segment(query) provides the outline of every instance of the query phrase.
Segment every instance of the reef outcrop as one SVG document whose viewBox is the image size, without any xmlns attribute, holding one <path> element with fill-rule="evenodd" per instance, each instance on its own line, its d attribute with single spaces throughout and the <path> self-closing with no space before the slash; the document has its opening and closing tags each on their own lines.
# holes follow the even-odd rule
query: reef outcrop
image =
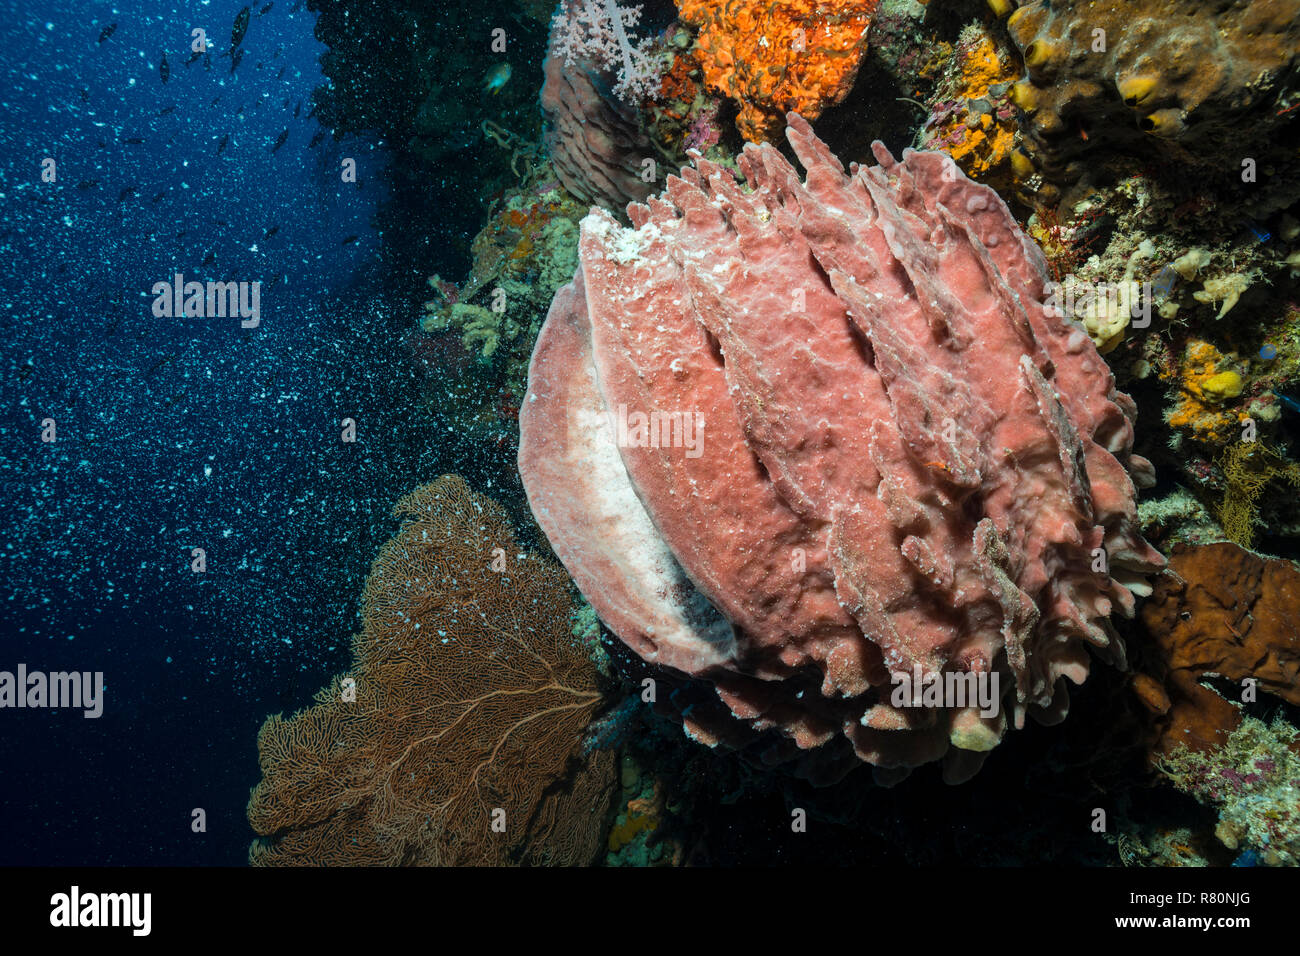
<svg viewBox="0 0 1300 956">
<path fill-rule="evenodd" d="M 1134 686 L 1148 708 L 1159 715 L 1160 735 L 1154 750 L 1165 755 L 1181 746 L 1198 752 L 1224 746 L 1243 718 L 1240 706 L 1247 691 L 1245 680 L 1254 681 L 1252 699 L 1265 693 L 1300 706 L 1300 571 L 1290 560 L 1265 558 L 1230 542 L 1194 546 L 1176 545 L 1171 553 L 1168 571 L 1157 580 L 1152 597 L 1142 607 L 1141 619 L 1157 650 L 1150 672 L 1138 674 Z M 1230 700 L 1202 682 L 1217 677 Z"/>
<path fill-rule="evenodd" d="M 1295 0 L 1258 0 L 1224 3 L 1201 0 L 1111 0 L 1107 2 L 989 0 L 994 12 L 1007 16 L 1007 27 L 1023 58 L 1027 75 L 1012 88 L 1012 98 L 1024 115 L 1022 149 L 1015 160 L 1023 191 L 1040 204 L 1051 205 L 1089 172 L 1089 155 L 1131 151 L 1153 162 L 1172 163 L 1240 182 L 1243 159 L 1263 167 L 1295 155 L 1295 107 L 1300 104 L 1296 67 L 1300 60 L 1300 3 Z M 1290 126 L 1290 147 L 1279 141 L 1283 126 Z M 1291 190 L 1282 205 L 1297 198 Z"/>
</svg>

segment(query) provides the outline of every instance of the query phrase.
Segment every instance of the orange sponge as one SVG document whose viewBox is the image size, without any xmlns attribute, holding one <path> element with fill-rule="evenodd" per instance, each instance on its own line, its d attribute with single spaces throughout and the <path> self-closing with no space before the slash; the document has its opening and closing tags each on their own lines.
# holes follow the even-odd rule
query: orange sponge
<svg viewBox="0 0 1300 956">
<path fill-rule="evenodd" d="M 765 142 L 784 129 L 784 114 L 792 109 L 810 120 L 818 117 L 823 109 L 842 100 L 852 86 L 865 50 L 870 18 L 880 0 L 843 0 L 833 3 L 810 0 L 785 0 L 777 4 L 766 0 L 736 0 L 722 5 L 713 0 L 676 0 L 681 21 L 698 31 L 696 50 L 707 86 L 735 101 L 740 110 L 736 125 L 747 141 Z"/>
</svg>

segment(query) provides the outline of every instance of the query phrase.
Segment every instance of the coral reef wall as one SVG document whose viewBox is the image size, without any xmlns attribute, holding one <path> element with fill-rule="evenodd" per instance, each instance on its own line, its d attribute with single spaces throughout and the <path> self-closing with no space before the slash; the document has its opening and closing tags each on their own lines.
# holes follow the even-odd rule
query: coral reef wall
<svg viewBox="0 0 1300 956">
<path fill-rule="evenodd" d="M 564 17 L 557 16 L 544 66 L 545 81 L 541 92 L 541 107 L 546 120 L 544 139 L 555 173 L 568 191 L 585 203 L 599 205 L 620 215 L 628 202 L 645 200 L 654 187 L 654 174 L 643 180 L 643 163 L 656 160 L 648 138 L 638 119 L 638 110 L 615 95 L 615 72 L 578 51 L 567 52 L 558 44 Z"/>
<path fill-rule="evenodd" d="M 335 133 L 377 129 L 396 153 L 397 190 L 384 244 L 421 244 L 431 292 L 406 345 L 420 360 L 419 401 L 440 434 L 463 440 L 500 480 L 517 456 L 534 516 L 587 598 L 586 641 L 604 640 L 624 697 L 591 734 L 620 753 L 622 786 L 608 839 L 555 852 L 542 821 L 572 819 L 555 793 L 604 787 L 580 776 L 576 718 L 539 772 L 555 785 L 502 805 L 512 826 L 493 861 L 584 860 L 607 849 L 609 863 L 770 861 L 770 805 L 797 798 L 828 827 L 777 852 L 804 856 L 870 859 L 1178 864 L 1295 863 L 1297 742 L 1296 564 L 1248 549 L 1300 557 L 1300 206 L 1300 0 L 848 0 L 840 3 L 569 0 L 459 9 L 404 0 L 309 0 L 330 53 L 316 113 Z M 331 803 L 294 728 L 341 718 L 336 685 L 309 714 L 268 724 L 261 860 L 438 858 L 478 842 L 459 810 L 419 833 L 420 794 L 400 792 L 409 814 L 358 776 L 363 803 Z M 993 709 L 897 696 L 894 679 L 913 667 L 948 678 L 998 679 Z M 817 121 L 821 144 L 799 119 L 788 136 L 807 175 L 784 162 L 781 138 L 790 110 Z M 1096 805 L 1112 814 L 1110 834 L 1062 836 Z M 927 780 L 966 781 L 991 753 L 998 765 L 967 784 L 958 808 Z M 1051 722 L 1068 724 L 993 748 L 1027 717 Z M 510 42 L 487 58 L 471 39 L 501 22 Z M 496 668 L 477 651 L 434 666 Z M 375 750 L 357 731 L 343 740 L 363 764 Z M 931 761 L 914 786 L 877 791 Z M 275 805 L 276 793 L 301 786 L 302 803 Z M 345 825 L 367 834 L 356 846 L 336 843 Z M 366 720 L 400 739 L 381 713 Z"/>
<path fill-rule="evenodd" d="M 605 821 L 615 783 L 613 755 L 600 749 L 585 756 L 580 741 L 601 700 L 589 651 L 571 636 L 569 584 L 561 568 L 519 549 L 501 507 L 473 491 L 457 476 L 445 476 L 403 497 L 394 510 L 405 522 L 373 563 L 363 598 L 362 631 L 353 639 L 354 667 L 317 694 L 315 705 L 287 719 L 277 714 L 268 719 L 257 738 L 263 778 L 251 794 L 247 817 L 260 838 L 251 847 L 250 861 L 258 865 L 327 864 L 437 865 L 588 864 L 603 850 Z"/>
<path fill-rule="evenodd" d="M 1136 151 L 1151 160 L 1198 168 L 1214 177 L 1238 177 L 1245 156 L 1263 165 L 1279 159 L 1295 169 L 1295 143 L 1276 142 L 1300 91 L 1295 65 L 1300 61 L 1300 4 L 1295 0 L 1257 0 L 1225 3 L 1214 0 L 1110 0 L 1106 2 L 1027 2 L 991 0 L 993 10 L 1008 15 L 1007 28 L 1022 54 L 1027 72 L 1011 95 L 1026 117 L 1019 169 L 1027 191 L 1048 205 L 1089 173 L 1089 156 L 1110 151 Z"/>
<path fill-rule="evenodd" d="M 469 241 L 493 194 L 515 183 L 536 153 L 541 121 L 536 105 L 550 4 L 527 3 L 503 8 L 483 4 L 429 3 L 418 0 L 307 0 L 308 9 L 317 14 L 314 35 L 326 47 L 320 61 L 330 81 L 316 89 L 311 110 L 334 139 L 313 143 L 323 182 L 328 169 L 336 182 L 342 136 L 382 137 L 389 160 L 381 172 L 392 199 L 380 210 L 379 224 L 384 233 L 383 252 L 396 282 L 416 278 L 413 264 L 422 263 L 424 272 L 463 269 L 470 258 Z M 513 67 L 509 81 L 498 88 L 487 84 L 494 70 Z M 493 50 L 493 30 L 506 29 L 505 50 Z M 381 176 L 380 169 L 360 158 L 360 176 Z"/>
</svg>

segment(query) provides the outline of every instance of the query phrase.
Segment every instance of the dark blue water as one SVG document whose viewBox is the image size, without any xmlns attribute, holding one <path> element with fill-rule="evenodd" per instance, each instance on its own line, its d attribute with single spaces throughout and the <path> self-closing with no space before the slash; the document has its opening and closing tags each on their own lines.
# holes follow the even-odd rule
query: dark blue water
<svg viewBox="0 0 1300 956">
<path fill-rule="evenodd" d="M 74 712 L 0 710 L 0 863 L 243 863 L 250 834 L 242 815 L 249 790 L 258 778 L 254 735 L 266 713 L 303 707 L 331 673 L 344 668 L 367 564 L 394 526 L 387 509 L 407 489 L 459 464 L 443 428 L 411 407 L 411 380 L 428 373 L 402 344 L 412 322 L 411 303 L 391 299 L 377 264 L 382 237 L 372 226 L 387 160 L 382 143 L 325 135 L 311 113 L 311 92 L 323 83 L 310 12 L 292 0 L 253 5 L 238 64 L 229 56 L 232 27 L 243 0 L 183 4 L 31 3 L 0 2 L 0 149 L 3 362 L 0 366 L 0 667 L 104 672 L 105 714 L 95 721 Z M 244 329 L 237 317 L 155 317 L 153 286 L 179 272 L 194 280 L 261 282 L 259 326 Z M 187 63 L 194 27 L 206 28 L 209 51 Z M 190 570 L 192 548 L 206 550 L 206 573 Z M 342 419 L 357 421 L 357 442 L 341 441 Z M 195 807 L 207 811 L 206 833 L 191 830 Z M 339 175 L 345 157 L 356 160 L 355 184 Z M 55 423 L 56 442 L 40 441 L 47 419 Z M 41 180 L 46 158 L 54 160 L 55 182 Z"/>
</svg>

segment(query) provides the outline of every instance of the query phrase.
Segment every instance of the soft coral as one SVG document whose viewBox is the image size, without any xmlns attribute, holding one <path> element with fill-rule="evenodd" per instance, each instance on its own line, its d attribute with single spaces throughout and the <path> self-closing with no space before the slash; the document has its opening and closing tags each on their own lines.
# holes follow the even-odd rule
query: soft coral
<svg viewBox="0 0 1300 956">
<path fill-rule="evenodd" d="M 615 0 L 565 0 L 552 21 L 553 31 L 551 55 L 564 57 L 567 67 L 580 60 L 589 60 L 617 73 L 614 93 L 625 101 L 643 100 L 657 92 L 660 70 L 652 55 L 653 40 L 629 37 L 628 30 L 636 27 L 640 21 L 642 6 L 620 8 Z"/>
</svg>

